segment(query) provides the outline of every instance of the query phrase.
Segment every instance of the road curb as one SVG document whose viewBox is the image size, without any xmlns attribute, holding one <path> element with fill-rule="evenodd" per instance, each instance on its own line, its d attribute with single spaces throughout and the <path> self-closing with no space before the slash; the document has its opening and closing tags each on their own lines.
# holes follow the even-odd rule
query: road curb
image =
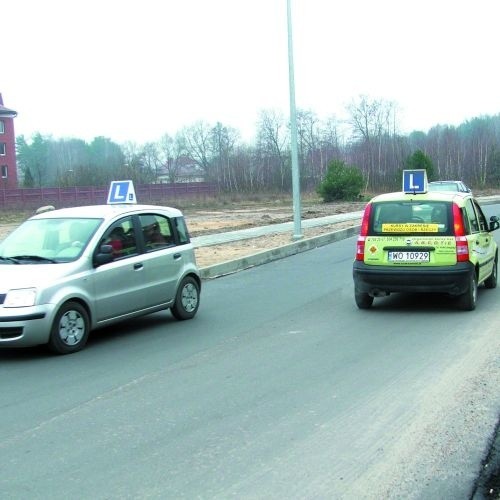
<svg viewBox="0 0 500 500">
<path fill-rule="evenodd" d="M 360 224 L 356 224 L 351 227 L 344 229 L 335 231 L 318 236 L 300 240 L 281 247 L 278 247 L 241 258 L 213 265 L 200 268 L 200 274 L 202 279 L 212 279 L 260 265 L 316 248 L 359 234 Z M 494 195 L 492 196 L 485 196 L 477 198 L 480 203 L 486 205 L 500 202 L 500 196 Z M 241 237 L 226 240 L 229 242 L 239 239 L 245 239 Z M 362 212 L 355 214 L 357 220 Z M 246 237 L 256 237 L 253 234 Z M 221 243 L 211 243 L 211 245 L 219 244 Z M 202 246 L 209 246 L 208 243 Z"/>
<path fill-rule="evenodd" d="M 212 279 L 253 267 L 271 262 L 300 253 L 320 247 L 359 234 L 360 224 L 348 228 L 334 231 L 322 235 L 299 240 L 283 246 L 260 252 L 241 258 L 201 268 L 200 272 L 202 279 Z"/>
</svg>

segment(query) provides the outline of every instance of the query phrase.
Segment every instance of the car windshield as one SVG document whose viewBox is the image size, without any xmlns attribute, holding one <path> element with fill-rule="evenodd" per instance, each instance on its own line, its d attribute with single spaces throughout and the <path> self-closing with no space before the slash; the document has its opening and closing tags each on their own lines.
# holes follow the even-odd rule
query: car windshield
<svg viewBox="0 0 500 500">
<path fill-rule="evenodd" d="M 103 219 L 77 218 L 48 218 L 46 219 L 32 219 L 23 223 L 0 243 L 0 264 L 11 263 L 21 264 L 44 263 L 57 263 L 75 260 L 80 256 L 94 233 L 101 223 Z"/>
<path fill-rule="evenodd" d="M 382 234 L 387 235 L 391 234 L 446 235 L 452 235 L 451 212 L 450 203 L 439 201 L 426 201 L 424 202 L 388 202 L 374 203 L 372 211 L 372 234 Z"/>
</svg>

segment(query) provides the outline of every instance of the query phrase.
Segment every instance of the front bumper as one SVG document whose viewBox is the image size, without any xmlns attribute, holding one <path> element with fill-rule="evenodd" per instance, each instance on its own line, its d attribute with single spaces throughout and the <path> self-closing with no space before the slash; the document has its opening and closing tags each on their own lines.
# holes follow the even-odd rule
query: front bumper
<svg viewBox="0 0 500 500">
<path fill-rule="evenodd" d="M 0 307 L 0 348 L 9 347 L 25 347 L 48 343 L 55 308 L 49 304 L 41 306 L 17 308 L 6 308 Z"/>
<path fill-rule="evenodd" d="M 356 260 L 353 265 L 353 276 L 356 293 L 367 293 L 373 296 L 383 295 L 394 292 L 426 292 L 447 293 L 453 295 L 459 295 L 465 293 L 470 285 L 471 274 L 475 272 L 471 262 L 458 263 L 452 266 L 427 267 L 415 266 L 380 266 L 368 265 Z"/>
</svg>

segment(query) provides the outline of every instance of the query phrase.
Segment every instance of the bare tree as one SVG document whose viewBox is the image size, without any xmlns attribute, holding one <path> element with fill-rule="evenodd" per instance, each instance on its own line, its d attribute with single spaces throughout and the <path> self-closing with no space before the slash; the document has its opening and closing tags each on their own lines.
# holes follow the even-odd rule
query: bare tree
<svg viewBox="0 0 500 500">
<path fill-rule="evenodd" d="M 64 187 L 85 183 L 83 179 L 78 175 L 80 170 L 89 164 L 89 148 L 85 141 L 78 139 L 62 139 L 49 142 L 48 155 L 48 162 L 55 171 L 55 184 Z"/>
<path fill-rule="evenodd" d="M 383 153 L 384 140 L 391 137 L 396 129 L 395 107 L 394 103 L 380 99 L 370 99 L 366 96 L 361 95 L 357 102 L 353 101 L 349 104 L 347 108 L 350 115 L 350 122 L 353 132 L 353 137 L 358 143 L 357 150 L 363 153 L 362 163 L 368 167 L 365 177 L 369 186 L 372 176 L 383 180 L 387 175 L 387 166 L 385 162 L 385 157 Z"/>
<path fill-rule="evenodd" d="M 154 168 L 151 164 L 151 150 L 145 149 L 134 142 L 128 141 L 123 146 L 123 151 L 125 158 L 123 166 L 119 171 L 122 178 L 130 179 L 140 184 L 143 183 L 151 183 L 155 179 L 154 174 Z"/>
<path fill-rule="evenodd" d="M 143 145 L 141 154 L 142 158 L 142 167 L 145 172 L 148 172 L 149 176 L 153 182 L 158 182 L 158 175 L 161 165 L 161 161 L 159 155 L 159 149 L 157 143 L 150 142 Z"/>
<path fill-rule="evenodd" d="M 159 169 L 167 173 L 168 182 L 175 183 L 178 179 L 178 177 L 181 166 L 180 159 L 183 155 L 184 151 L 184 145 L 182 137 L 179 134 L 176 138 L 172 138 L 169 134 L 164 134 L 160 140 L 158 145 L 159 155 Z"/>
<path fill-rule="evenodd" d="M 279 176 L 279 188 L 284 189 L 290 176 L 290 171 L 287 151 L 288 141 L 288 130 L 286 126 L 282 115 L 275 111 L 261 111 L 258 127 L 257 140 L 257 147 L 260 151 L 260 157 L 265 163 L 265 168 L 268 172 L 267 179 L 272 183 L 276 169 Z"/>
<path fill-rule="evenodd" d="M 340 124 L 335 116 L 328 117 L 319 131 L 320 136 L 318 178 L 321 181 L 324 177 L 327 171 L 328 165 L 332 160 L 345 161 L 345 148 L 343 134 Z"/>
<path fill-rule="evenodd" d="M 193 125 L 183 128 L 178 134 L 177 139 L 182 148 L 187 156 L 194 160 L 204 171 L 206 178 L 210 178 L 213 177 L 211 170 L 211 161 L 213 157 L 212 143 L 212 128 L 207 123 L 200 121 Z"/>
<path fill-rule="evenodd" d="M 302 179 L 306 181 L 306 185 L 314 185 L 319 182 L 321 177 L 316 168 L 315 158 L 319 141 L 318 125 L 319 121 L 315 113 L 311 111 L 303 111 L 299 110 L 296 117 L 297 122 L 298 147 L 300 171 Z"/>
<path fill-rule="evenodd" d="M 218 122 L 212 130 L 213 151 L 214 155 L 213 161 L 216 174 L 217 182 L 221 185 L 224 190 L 234 191 L 238 191 L 238 183 L 235 171 L 235 165 L 233 161 L 235 146 L 239 138 L 239 134 L 237 130 L 233 128 L 225 126 Z"/>
</svg>

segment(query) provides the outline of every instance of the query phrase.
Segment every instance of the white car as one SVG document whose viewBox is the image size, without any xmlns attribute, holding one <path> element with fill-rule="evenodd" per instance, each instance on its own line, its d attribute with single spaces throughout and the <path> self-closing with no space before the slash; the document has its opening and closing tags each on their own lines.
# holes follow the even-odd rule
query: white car
<svg viewBox="0 0 500 500">
<path fill-rule="evenodd" d="M 446 181 L 433 181 L 428 183 L 428 191 L 447 191 L 467 193 L 472 193 L 471 189 L 462 181 L 457 181 L 450 180 Z"/>
<path fill-rule="evenodd" d="M 193 318 L 198 310 L 201 286 L 201 280 L 183 214 L 175 208 L 131 204 L 76 207 L 50 211 L 35 215 L 23 223 L 0 243 L 0 347 L 18 347 L 47 344 L 54 352 L 64 354 L 78 351 L 86 344 L 90 331 L 120 321 L 169 308 L 174 316 L 181 320 Z"/>
</svg>

